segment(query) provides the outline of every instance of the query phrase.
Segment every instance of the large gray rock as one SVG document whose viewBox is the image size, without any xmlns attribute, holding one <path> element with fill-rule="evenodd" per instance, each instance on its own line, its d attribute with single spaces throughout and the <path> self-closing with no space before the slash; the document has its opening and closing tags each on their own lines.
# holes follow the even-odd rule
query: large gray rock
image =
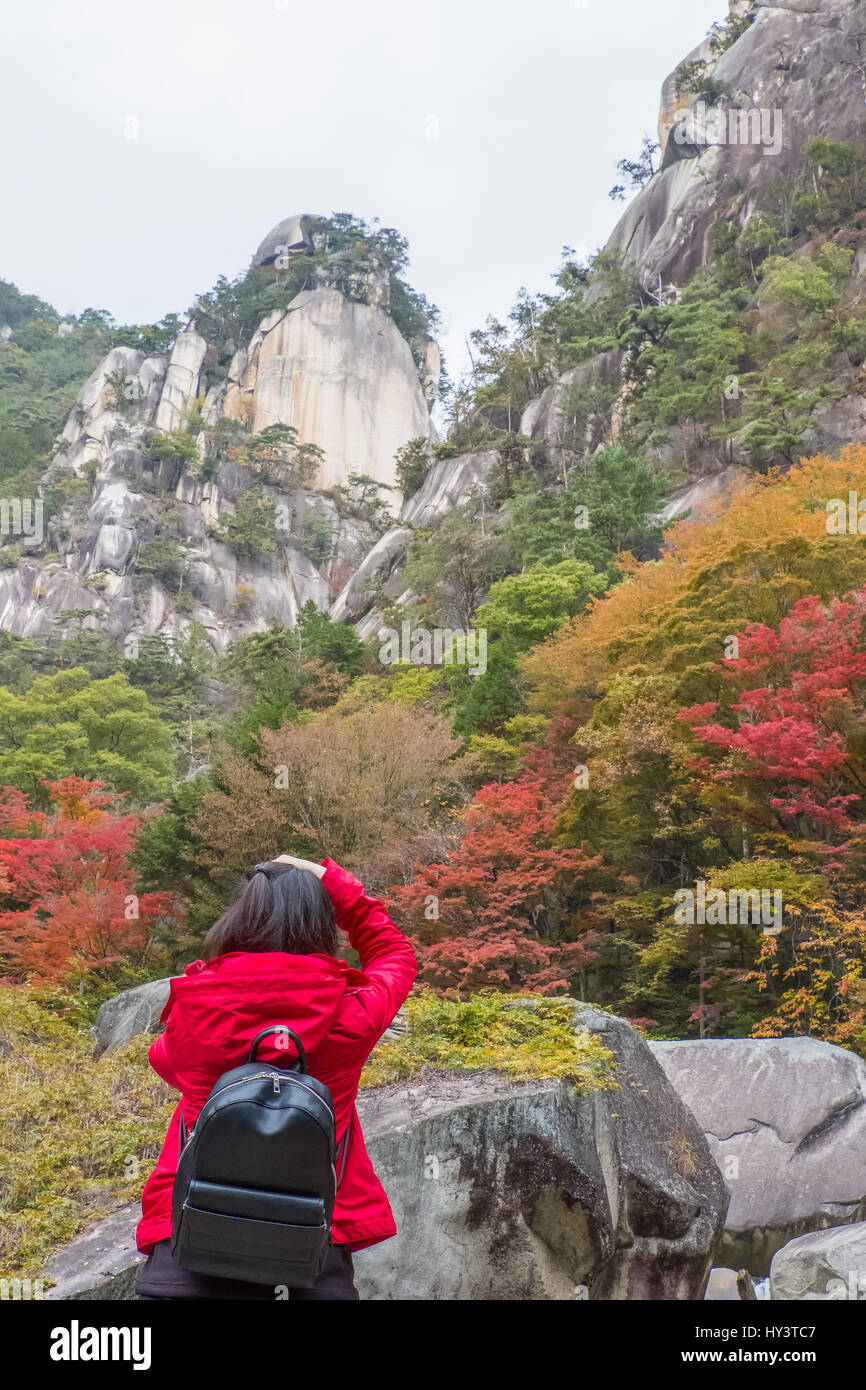
<svg viewBox="0 0 866 1390">
<path fill-rule="evenodd" d="M 723 1301 L 740 1302 L 741 1298 L 737 1283 L 737 1271 L 724 1267 L 714 1267 L 711 1271 L 704 1296 L 704 1301 Z"/>
<path fill-rule="evenodd" d="M 695 1121 L 669 1086 L 643 1038 L 624 1021 L 588 1007 L 575 1006 L 575 1026 L 600 1035 L 615 1057 L 618 1089 L 578 1096 L 562 1081 L 513 1084 L 493 1073 L 429 1076 L 415 1085 L 385 1087 L 364 1097 L 363 1121 L 370 1153 L 389 1194 L 399 1230 L 396 1238 L 358 1254 L 358 1283 L 363 1297 L 382 1299 L 701 1299 L 726 1208 L 726 1195 Z"/>
<path fill-rule="evenodd" d="M 866 1300 L 866 1222 L 808 1234 L 789 1242 L 773 1258 L 770 1273 L 771 1299 L 776 1300 L 819 1301 Z"/>
<path fill-rule="evenodd" d="M 573 464 L 577 451 L 591 451 L 605 442 L 599 419 L 591 414 L 581 422 L 580 432 L 576 433 L 573 415 L 569 407 L 569 393 L 574 388 L 586 388 L 587 392 L 596 392 L 598 400 L 608 392 L 617 397 L 621 390 L 621 372 L 624 356 L 622 349 L 616 348 L 598 354 L 566 372 L 525 407 L 520 422 L 520 434 L 545 444 L 551 461 L 561 468 L 564 452 L 566 464 Z"/>
<path fill-rule="evenodd" d="M 616 1059 L 616 1089 L 582 1095 L 560 1080 L 515 1083 L 496 1072 L 452 1073 L 429 1071 L 418 1080 L 360 1093 L 358 1109 L 370 1155 L 392 1203 L 399 1235 L 356 1256 L 358 1288 L 363 1298 L 385 1300 L 702 1299 L 726 1211 L 727 1195 L 700 1129 L 673 1089 L 643 1038 L 623 1020 L 585 1006 L 575 1005 L 575 1027 L 599 1034 Z M 55 1298 L 97 1298 L 106 1284 L 111 1297 L 129 1297 L 136 1257 L 133 1241 L 137 1207 L 116 1214 L 114 1222 L 72 1242 L 46 1274 L 57 1282 Z"/>
<path fill-rule="evenodd" d="M 124 1046 L 136 1034 L 144 1032 L 155 1033 L 158 1028 L 160 1015 L 169 997 L 171 977 L 152 981 L 122 992 L 105 1002 L 98 1011 L 94 1029 L 96 1039 L 94 1053 L 96 1057 Z"/>
<path fill-rule="evenodd" d="M 723 511 L 737 491 L 742 489 L 748 480 L 745 470 L 733 466 L 703 477 L 674 491 L 666 498 L 664 507 L 657 517 L 660 522 L 667 523 L 688 512 L 694 518 L 709 519 Z"/>
<path fill-rule="evenodd" d="M 412 535 L 411 529 L 403 526 L 393 526 L 371 549 L 331 606 L 330 615 L 333 620 L 351 621 L 361 616 L 369 610 L 374 600 L 376 589 L 384 586 L 405 557 L 407 545 Z"/>
<path fill-rule="evenodd" d="M 731 1199 L 720 1253 L 727 1265 L 748 1268 L 753 1275 L 767 1275 L 773 1254 L 793 1238 L 807 1232 L 864 1220 L 866 1207 L 866 1063 L 852 1053 L 821 1041 L 804 1038 L 713 1040 L 655 1043 L 650 1046 L 676 1089 L 700 1122 L 715 1160 L 726 1180 Z"/>
<path fill-rule="evenodd" d="M 315 249 L 309 223 L 317 218 L 315 214 L 297 214 L 284 219 L 273 227 L 260 244 L 253 257 L 252 266 L 262 267 L 271 265 L 292 255 L 310 253 Z"/>
<path fill-rule="evenodd" d="M 134 1286 L 143 1257 L 137 1250 L 135 1243 L 135 1229 L 141 1214 L 139 1202 L 114 1211 L 64 1248 L 47 1269 L 44 1278 L 53 1285 L 44 1293 L 47 1300 L 61 1301 L 135 1300 Z"/>
</svg>

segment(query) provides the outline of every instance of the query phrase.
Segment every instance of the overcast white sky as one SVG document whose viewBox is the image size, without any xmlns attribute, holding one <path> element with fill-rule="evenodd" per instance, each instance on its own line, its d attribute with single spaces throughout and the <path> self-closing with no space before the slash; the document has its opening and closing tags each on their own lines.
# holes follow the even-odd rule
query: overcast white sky
<svg viewBox="0 0 866 1390">
<path fill-rule="evenodd" d="M 492 312 L 504 318 L 521 284 L 533 292 L 549 289 L 563 244 L 594 251 L 609 234 L 622 208 L 608 199 L 618 157 L 636 155 L 643 133 L 655 133 L 660 83 L 726 9 L 725 0 L 327 0 L 70 0 L 0 0 L 5 51 L 0 99 L 0 276 L 70 312 L 106 308 L 120 321 L 152 321 L 183 310 L 221 274 L 239 274 L 268 228 L 289 213 L 347 211 L 397 227 L 411 241 L 411 281 L 443 310 L 445 349 L 453 374 L 465 364 L 464 335 Z"/>
</svg>

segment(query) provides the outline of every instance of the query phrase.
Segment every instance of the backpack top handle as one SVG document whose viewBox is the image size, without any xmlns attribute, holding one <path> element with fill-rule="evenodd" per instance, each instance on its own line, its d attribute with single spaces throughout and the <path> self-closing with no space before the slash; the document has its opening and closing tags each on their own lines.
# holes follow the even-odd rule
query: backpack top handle
<svg viewBox="0 0 866 1390">
<path fill-rule="evenodd" d="M 294 1044 L 298 1053 L 297 1064 L 299 1071 L 303 1074 L 309 1074 L 309 1068 L 305 1049 L 298 1035 L 285 1025 L 272 1025 L 260 1031 L 251 1043 L 248 1059 L 249 1063 L 257 1061 L 257 1049 L 262 1040 L 272 1034 L 282 1034 L 287 1036 Z"/>
</svg>

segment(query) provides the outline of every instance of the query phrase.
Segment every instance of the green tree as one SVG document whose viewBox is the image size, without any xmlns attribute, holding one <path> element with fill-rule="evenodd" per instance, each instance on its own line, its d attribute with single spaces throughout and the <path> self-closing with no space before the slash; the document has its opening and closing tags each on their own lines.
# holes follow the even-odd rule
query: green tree
<svg viewBox="0 0 866 1390">
<path fill-rule="evenodd" d="M 807 315 L 815 315 L 836 307 L 839 302 L 842 282 L 848 277 L 853 252 L 827 244 L 815 261 L 774 256 L 764 262 L 762 276 L 762 299 L 769 303 L 780 303 L 801 311 Z"/>
<path fill-rule="evenodd" d="M 395 472 L 400 490 L 406 499 L 419 490 L 428 474 L 431 464 L 430 451 L 428 441 L 423 437 L 418 437 L 407 442 L 395 455 Z"/>
<path fill-rule="evenodd" d="M 188 548 L 176 537 L 162 532 L 158 532 L 143 545 L 135 557 L 134 564 L 137 573 L 157 580 L 171 592 L 177 594 L 181 589 L 188 562 Z"/>
<path fill-rule="evenodd" d="M 554 566 L 535 565 L 524 573 L 509 576 L 493 584 L 486 601 L 479 607 L 475 616 L 476 627 L 488 629 L 488 638 L 511 641 L 518 651 L 527 651 L 555 631 L 567 617 L 582 611 L 590 594 L 600 595 L 607 588 L 607 575 L 593 570 L 586 562 L 567 558 Z"/>
<path fill-rule="evenodd" d="M 477 605 L 489 584 L 503 573 L 503 558 L 497 538 L 482 534 L 477 524 L 466 511 L 456 511 L 447 515 L 435 531 L 418 533 L 410 543 L 405 573 L 407 585 L 419 594 L 432 620 L 445 625 L 455 621 L 465 629 L 470 629 Z"/>
<path fill-rule="evenodd" d="M 227 514 L 215 530 L 216 537 L 231 548 L 237 556 L 244 558 L 255 558 L 274 553 L 277 549 L 276 516 L 274 504 L 264 497 L 260 487 L 256 486 L 245 493 L 238 499 L 233 512 Z"/>
<path fill-rule="evenodd" d="M 656 171 L 655 158 L 659 150 L 658 143 L 651 140 L 648 136 L 644 136 L 637 160 L 620 159 L 616 166 L 618 172 L 628 183 L 615 185 L 608 194 L 613 200 L 623 200 L 626 196 L 627 190 L 643 187 L 653 176 Z"/>
<path fill-rule="evenodd" d="M 119 672 L 99 681 L 81 667 L 37 678 L 25 693 L 18 695 L 0 688 L 0 783 L 19 787 L 44 806 L 43 779 L 56 781 L 70 776 L 103 781 L 113 791 L 129 793 L 137 802 L 147 802 L 164 794 L 171 783 L 172 761 L 170 732 L 143 691 L 132 687 L 124 674 Z"/>
<path fill-rule="evenodd" d="M 462 685 L 454 726 L 456 732 L 465 736 L 477 732 L 494 733 L 523 710 L 526 685 L 517 657 L 548 637 L 569 617 L 582 611 L 591 593 L 602 594 L 607 587 L 608 577 L 593 570 L 590 564 L 574 559 L 567 559 L 554 566 L 537 565 L 522 574 L 509 576 L 493 584 L 486 601 L 479 607 L 475 616 L 475 628 L 487 632 L 487 669 Z"/>
<path fill-rule="evenodd" d="M 346 675 L 353 676 L 359 673 L 368 655 L 367 649 L 353 628 L 341 621 L 334 621 L 327 612 L 319 610 L 312 600 L 308 600 L 300 611 L 295 632 L 298 653 L 306 660 L 317 660 L 331 664 Z"/>
<path fill-rule="evenodd" d="M 286 488 L 305 488 L 313 484 L 324 459 L 324 451 L 317 445 L 310 443 L 299 443 L 296 428 L 285 424 L 275 424 L 264 429 L 239 450 L 243 460 L 266 482 Z"/>
</svg>

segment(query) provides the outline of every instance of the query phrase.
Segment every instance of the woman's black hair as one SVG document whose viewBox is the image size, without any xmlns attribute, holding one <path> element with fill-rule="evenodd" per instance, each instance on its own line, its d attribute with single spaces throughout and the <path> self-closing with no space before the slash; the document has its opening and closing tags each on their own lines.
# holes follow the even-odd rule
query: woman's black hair
<svg viewBox="0 0 866 1390">
<path fill-rule="evenodd" d="M 339 941 L 330 895 L 314 872 L 291 865 L 272 862 L 258 865 L 249 879 L 240 886 L 231 905 L 209 930 L 204 941 L 204 955 L 207 960 L 231 952 L 284 952 L 298 954 L 324 953 L 334 955 Z"/>
</svg>

